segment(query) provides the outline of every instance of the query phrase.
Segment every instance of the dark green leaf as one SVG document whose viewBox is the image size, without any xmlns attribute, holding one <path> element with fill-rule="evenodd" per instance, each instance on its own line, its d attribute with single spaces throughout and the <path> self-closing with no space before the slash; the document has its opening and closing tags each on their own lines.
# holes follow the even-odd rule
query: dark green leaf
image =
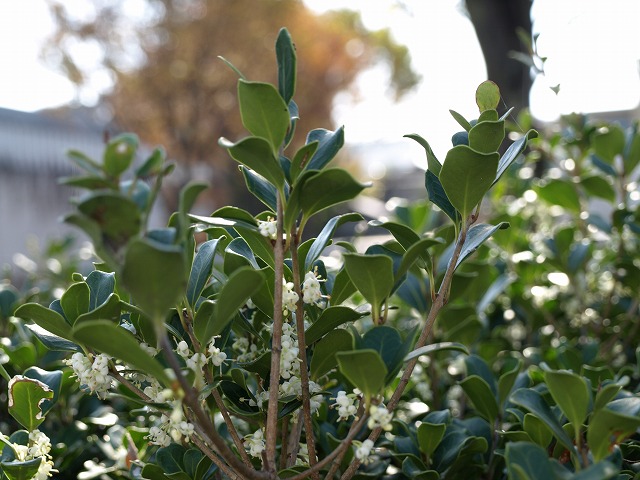
<svg viewBox="0 0 640 480">
<path fill-rule="evenodd" d="M 331 292 L 330 301 L 333 306 L 339 305 L 348 298 L 355 293 L 357 289 L 351 280 L 345 268 L 342 268 L 336 275 Z"/>
<path fill-rule="evenodd" d="M 544 371 L 545 382 L 553 399 L 572 425 L 575 432 L 580 430 L 589 410 L 590 405 L 592 402 L 591 393 L 588 385 L 584 378 L 568 371 Z"/>
<path fill-rule="evenodd" d="M 489 154 L 498 151 L 505 136 L 504 121 L 486 121 L 478 122 L 469 132 L 469 145 L 472 149 L 481 153 Z M 494 180 L 495 176 L 491 179 Z"/>
<path fill-rule="evenodd" d="M 428 195 L 428 199 L 438 207 L 456 224 L 460 219 L 460 215 L 453 205 L 451 203 L 438 177 L 434 173 L 429 170 L 427 170 L 425 174 L 425 186 Z"/>
<path fill-rule="evenodd" d="M 466 131 L 470 131 L 472 127 L 470 123 L 463 116 L 457 112 L 453 110 L 449 110 L 449 111 L 452 116 L 461 127 Z"/>
<path fill-rule="evenodd" d="M 636 397 L 628 397 L 615 400 L 609 403 L 603 408 L 594 412 L 591 416 L 587 432 L 587 440 L 594 458 L 597 462 L 603 460 L 610 452 L 612 447 L 623 440 L 628 436 L 636 432 L 640 425 L 640 398 Z"/>
<path fill-rule="evenodd" d="M 35 303 L 27 303 L 18 308 L 15 312 L 15 315 L 26 320 L 31 320 L 38 325 L 49 332 L 57 336 L 68 340 L 71 339 L 71 327 L 66 321 L 62 315 L 50 309 Z"/>
<path fill-rule="evenodd" d="M 318 142 L 318 147 L 308 164 L 306 170 L 321 170 L 332 160 L 344 144 L 344 127 L 341 127 L 334 132 L 324 129 L 316 129 L 309 132 L 306 139 L 306 144 L 310 144 L 316 141 Z"/>
<path fill-rule="evenodd" d="M 424 421 L 417 427 L 417 438 L 420 449 L 421 452 L 429 458 L 433 453 L 442 439 L 446 429 L 446 425 L 442 423 L 438 424 L 430 423 Z"/>
<path fill-rule="evenodd" d="M 499 413 L 499 407 L 494 393 L 484 379 L 476 375 L 471 375 L 460 381 L 460 385 L 471 400 L 475 408 L 481 416 L 487 420 L 492 426 Z"/>
<path fill-rule="evenodd" d="M 315 381 L 337 366 L 336 352 L 350 351 L 354 349 L 355 343 L 353 336 L 347 329 L 336 329 L 329 332 L 315 345 L 310 364 L 310 375 Z"/>
<path fill-rule="evenodd" d="M 294 156 L 292 161 L 290 171 L 290 175 L 292 183 L 294 183 L 301 172 L 306 168 L 310 161 L 313 156 L 317 150 L 319 145 L 318 141 L 314 141 L 305 145 L 298 150 Z"/>
<path fill-rule="evenodd" d="M 64 351 L 83 352 L 80 346 L 70 341 L 53 334 L 36 324 L 29 324 L 25 326 L 30 329 L 33 334 L 40 340 L 47 349 L 57 351 Z"/>
<path fill-rule="evenodd" d="M 285 183 L 285 176 L 277 156 L 268 140 L 262 137 L 255 136 L 253 137 L 247 137 L 234 144 L 224 139 L 220 139 L 219 144 L 223 147 L 228 149 L 232 158 L 243 165 L 251 169 L 281 190 Z"/>
<path fill-rule="evenodd" d="M 152 153 L 139 168 L 135 170 L 136 177 L 143 178 L 154 175 L 157 175 L 161 173 L 166 159 L 166 153 L 162 147 L 156 147 Z"/>
<path fill-rule="evenodd" d="M 93 320 L 76 325 L 73 330 L 73 338 L 79 342 L 123 361 L 145 373 L 152 375 L 165 385 L 171 384 L 161 364 L 140 347 L 140 342 L 127 330 L 109 321 L 101 320 Z"/>
<path fill-rule="evenodd" d="M 32 480 L 36 475 L 42 462 L 41 456 L 30 460 L 22 462 L 18 461 L 5 462 L 5 461 L 0 462 L 0 472 L 5 474 L 8 480 Z"/>
<path fill-rule="evenodd" d="M 421 145 L 425 150 L 427 158 L 427 163 L 428 169 L 431 173 L 437 177 L 439 176 L 442 165 L 437 159 L 430 146 L 424 138 L 417 134 L 408 134 L 403 137 L 409 138 L 415 141 Z"/>
<path fill-rule="evenodd" d="M 529 139 L 537 138 L 538 134 L 535 130 L 530 130 L 525 134 L 509 146 L 502 157 L 500 159 L 495 179 L 493 183 L 495 184 L 507 169 L 518 157 L 525 149 Z"/>
<path fill-rule="evenodd" d="M 78 316 L 74 324 L 74 325 L 85 321 L 102 319 L 117 322 L 120 320 L 121 310 L 121 304 L 119 296 L 114 293 L 109 295 L 106 301 L 97 308 L 86 313 Z"/>
<path fill-rule="evenodd" d="M 543 421 L 533 414 L 527 413 L 524 417 L 522 424 L 524 430 L 531 440 L 544 448 L 548 448 L 549 445 L 552 439 L 552 432 Z"/>
<path fill-rule="evenodd" d="M 510 479 L 517 480 L 547 480 L 554 479 L 555 477 L 547 452 L 542 448 L 535 444 L 524 442 L 508 442 L 505 451 L 505 456 L 508 474 Z"/>
<path fill-rule="evenodd" d="M 604 178 L 600 176 L 595 175 L 580 179 L 580 184 L 586 191 L 590 195 L 599 197 L 614 203 L 616 197 L 616 193 L 612 185 Z"/>
<path fill-rule="evenodd" d="M 213 270 L 213 261 L 218 244 L 221 238 L 217 238 L 205 242 L 201 244 L 195 257 L 191 269 L 187 285 L 187 300 L 192 307 L 194 307 L 200 296 Z"/>
<path fill-rule="evenodd" d="M 456 268 L 470 255 L 499 229 L 505 229 L 509 227 L 509 223 L 505 222 L 502 222 L 497 225 L 479 224 L 472 227 L 468 230 L 464 244 L 462 248 L 461 253 L 456 264 Z"/>
<path fill-rule="evenodd" d="M 372 305 L 372 315 L 375 323 L 379 317 L 382 304 L 390 294 L 394 286 L 393 269 L 393 263 L 391 258 L 385 255 L 376 255 L 344 254 L 345 267 L 350 278 L 353 283 L 363 296 Z"/>
<path fill-rule="evenodd" d="M 272 212 L 276 212 L 277 208 L 277 189 L 268 181 L 262 176 L 257 173 L 253 170 L 242 165 L 241 164 L 240 169 L 244 177 L 247 188 L 254 196 L 269 208 Z"/>
<path fill-rule="evenodd" d="M 346 170 L 336 168 L 332 169 L 323 170 L 314 175 L 309 177 L 302 185 L 298 185 L 293 189 L 301 188 L 299 194 L 300 198 L 299 202 L 304 216 L 308 218 L 317 213 L 325 209 L 343 202 L 353 199 L 363 190 L 369 186 L 369 185 L 356 182 Z"/>
<path fill-rule="evenodd" d="M 312 344 L 320 339 L 331 331 L 348 322 L 352 322 L 362 317 L 364 314 L 345 306 L 336 305 L 324 309 L 318 318 L 305 332 L 305 338 L 308 345 Z"/>
<path fill-rule="evenodd" d="M 56 402 L 58 399 L 60 392 L 63 374 L 62 371 L 50 371 L 44 370 L 38 367 L 31 367 L 24 372 L 24 376 L 30 378 L 37 380 L 48 386 L 53 392 L 53 397 L 50 399 L 46 399 L 41 403 L 42 414 L 46 415 Z"/>
<path fill-rule="evenodd" d="M 295 91 L 296 77 L 296 52 L 290 35 L 286 28 L 282 28 L 279 32 L 276 42 L 276 53 L 278 69 L 278 90 L 285 103 L 289 102 L 293 96 Z"/>
<path fill-rule="evenodd" d="M 499 153 L 480 153 L 464 145 L 460 145 L 449 150 L 439 176 L 440 181 L 450 202 L 462 215 L 465 220 L 490 188 L 496 176 L 499 159 Z"/>
<path fill-rule="evenodd" d="M 90 290 L 90 295 L 89 310 L 93 310 L 104 303 L 115 290 L 115 274 L 94 270 L 86 277 L 86 282 Z"/>
<path fill-rule="evenodd" d="M 186 450 L 182 445 L 173 443 L 168 446 L 160 448 L 156 453 L 156 461 L 166 474 L 170 474 L 184 471 L 183 457 Z"/>
<path fill-rule="evenodd" d="M 341 373 L 356 387 L 361 390 L 368 400 L 373 396 L 378 394 L 383 387 L 385 378 L 387 374 L 387 369 L 381 357 L 375 350 L 365 349 L 359 349 L 359 350 L 347 352 L 337 352 L 336 356 Z"/>
<path fill-rule="evenodd" d="M 81 213 L 92 220 L 100 226 L 101 232 L 105 243 L 113 249 L 116 249 L 124 245 L 128 240 L 139 232 L 141 225 L 140 211 L 135 202 L 119 193 L 111 192 L 95 192 L 82 199 L 78 206 Z"/>
<path fill-rule="evenodd" d="M 430 344 L 419 348 L 412 351 L 404 357 L 404 361 L 406 362 L 423 355 L 428 355 L 440 351 L 447 351 L 445 350 L 457 351 L 469 355 L 470 353 L 466 346 L 460 343 L 450 342 L 440 342 L 438 343 Z"/>
<path fill-rule="evenodd" d="M 552 205 L 557 205 L 577 213 L 581 212 L 581 206 L 578 194 L 573 184 L 563 180 L 552 180 L 536 189 L 538 196 L 545 201 Z"/>
<path fill-rule="evenodd" d="M 313 264 L 320 256 L 325 247 L 329 245 L 336 229 L 343 224 L 347 222 L 363 221 L 362 215 L 355 213 L 349 213 L 347 214 L 339 215 L 332 218 L 327 222 L 322 230 L 311 246 L 306 256 L 304 266 L 305 271 L 309 270 Z"/>
<path fill-rule="evenodd" d="M 62 296 L 60 300 L 61 306 L 68 321 L 73 324 L 79 316 L 89 311 L 90 301 L 90 289 L 86 282 L 79 282 L 71 285 Z"/>
<path fill-rule="evenodd" d="M 105 150 L 103 162 L 104 162 L 104 171 L 111 176 L 116 177 L 127 170 L 134 158 L 139 143 L 138 136 L 131 134 L 125 133 L 117 136 L 110 141 Z"/>
<path fill-rule="evenodd" d="M 402 366 L 404 354 L 404 344 L 400 335 L 395 328 L 385 325 L 378 325 L 366 332 L 359 345 L 359 348 L 371 349 L 377 351 L 385 364 L 387 372 L 384 383 L 388 384 L 396 375 Z"/>
<path fill-rule="evenodd" d="M 45 419 L 43 407 L 45 400 L 53 398 L 54 392 L 48 385 L 37 379 L 30 378 L 25 376 L 17 375 L 12 378 L 8 384 L 8 412 L 19 424 L 29 431 L 31 431 L 38 427 Z"/>
</svg>

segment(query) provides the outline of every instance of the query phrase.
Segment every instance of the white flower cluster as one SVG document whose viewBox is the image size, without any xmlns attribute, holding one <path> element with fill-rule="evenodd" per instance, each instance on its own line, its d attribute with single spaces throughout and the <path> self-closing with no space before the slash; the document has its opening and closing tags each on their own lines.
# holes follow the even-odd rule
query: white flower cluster
<svg viewBox="0 0 640 480">
<path fill-rule="evenodd" d="M 148 385 L 144 387 L 143 392 L 156 403 L 163 403 L 169 401 L 173 399 L 173 392 L 169 389 L 165 389 L 156 379 L 151 377 L 147 377 Z"/>
<path fill-rule="evenodd" d="M 283 328 L 281 344 L 282 348 L 280 360 L 280 376 L 285 379 L 288 379 L 295 375 L 299 374 L 300 370 L 299 357 L 298 359 L 299 349 L 296 331 L 292 325 L 288 323 L 284 323 L 282 327 Z"/>
<path fill-rule="evenodd" d="M 295 312 L 297 303 L 299 299 L 298 294 L 294 290 L 294 286 L 293 282 L 287 282 L 283 277 L 283 288 L 282 295 L 283 311 L 286 316 L 290 312 Z"/>
<path fill-rule="evenodd" d="M 159 424 L 154 426 L 149 429 L 149 434 L 144 438 L 148 438 L 151 444 L 153 444 L 165 447 L 169 445 L 172 439 L 177 443 L 181 442 L 183 439 L 188 442 L 190 438 L 194 433 L 194 425 L 186 421 L 183 416 L 182 406 L 180 402 L 175 402 L 173 411 L 170 416 L 164 414 L 161 416 Z"/>
<path fill-rule="evenodd" d="M 248 451 L 249 454 L 253 457 L 260 457 L 262 452 L 265 448 L 265 443 L 262 430 L 258 429 L 257 431 L 252 434 L 245 437 L 245 447 Z"/>
<path fill-rule="evenodd" d="M 277 236 L 277 222 L 270 216 L 267 221 L 258 220 L 258 225 L 259 231 L 261 235 L 270 239 L 275 240 Z"/>
<path fill-rule="evenodd" d="M 100 398 L 105 398 L 107 392 L 110 388 L 112 384 L 111 378 L 109 376 L 109 363 L 110 357 L 104 354 L 95 355 L 93 362 L 82 353 L 76 352 L 70 359 L 63 361 L 66 365 L 71 366 L 82 388 L 88 389 L 90 393 L 95 393 Z"/>
<path fill-rule="evenodd" d="M 303 298 L 303 302 L 307 304 L 313 304 L 319 307 L 324 307 L 324 301 L 320 286 L 320 282 L 323 281 L 317 273 L 317 268 L 316 270 L 307 272 L 302 286 Z"/>
<path fill-rule="evenodd" d="M 337 407 L 339 415 L 338 421 L 347 420 L 351 416 L 355 416 L 357 409 L 355 403 L 359 396 L 354 393 L 348 394 L 344 391 L 339 391 L 337 397 L 335 398 L 336 402 L 331 407 Z"/>
<path fill-rule="evenodd" d="M 392 428 L 391 422 L 393 418 L 393 413 L 388 411 L 387 408 L 382 405 L 377 406 L 373 405 L 369 409 L 370 417 L 367 424 L 369 429 L 381 428 L 386 431 L 390 431 Z"/>
<path fill-rule="evenodd" d="M 50 440 L 47 435 L 36 429 L 29 433 L 29 440 L 28 445 L 9 444 L 14 452 L 17 461 L 23 462 L 40 458 L 41 463 L 36 474 L 32 480 L 44 480 L 53 475 L 51 474 L 58 471 L 53 469 L 54 465 L 50 454 L 51 446 Z"/>
<path fill-rule="evenodd" d="M 201 372 L 203 367 L 209 362 L 218 368 L 225 361 L 227 357 L 226 353 L 222 352 L 219 348 L 215 347 L 215 337 L 213 337 L 207 347 L 208 356 L 202 353 L 193 353 L 189 348 L 187 343 L 183 340 L 178 343 L 176 351 L 185 360 L 187 367 L 197 373 Z"/>
<path fill-rule="evenodd" d="M 365 465 L 373 461 L 373 460 L 370 456 L 371 452 L 373 448 L 374 444 L 370 439 L 365 439 L 362 443 L 354 441 L 354 445 L 358 448 L 355 449 L 355 457 Z"/>
<path fill-rule="evenodd" d="M 238 355 L 236 355 L 236 360 L 241 363 L 251 361 L 255 359 L 260 353 L 256 344 L 251 344 L 247 338 L 243 337 L 239 337 L 233 342 L 232 347 L 234 351 L 238 352 Z"/>
</svg>

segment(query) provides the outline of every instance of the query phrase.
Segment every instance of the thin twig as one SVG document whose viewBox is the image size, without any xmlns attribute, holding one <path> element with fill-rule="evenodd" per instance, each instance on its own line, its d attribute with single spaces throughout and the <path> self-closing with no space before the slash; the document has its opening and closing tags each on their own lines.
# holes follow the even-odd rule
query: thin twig
<svg viewBox="0 0 640 480">
<path fill-rule="evenodd" d="M 141 390 L 126 379 L 114 368 L 110 368 L 109 372 L 112 377 L 120 383 L 130 390 L 139 397 L 146 402 L 153 402 L 153 399 L 147 395 Z"/>
<path fill-rule="evenodd" d="M 166 360 L 169 365 L 174 372 L 184 394 L 183 403 L 190 408 L 196 418 L 197 424 L 201 427 L 206 439 L 215 446 L 217 450 L 231 468 L 240 473 L 241 478 L 254 479 L 269 479 L 274 477 L 265 472 L 260 472 L 244 464 L 234 453 L 228 446 L 226 442 L 218 433 L 213 423 L 208 415 L 201 407 L 197 393 L 184 377 L 180 366 L 175 356 L 168 338 L 165 332 L 161 337 L 161 347 Z"/>
<path fill-rule="evenodd" d="M 242 480 L 242 477 L 238 476 L 235 472 L 228 467 L 222 458 L 221 458 L 213 451 L 208 447 L 205 442 L 198 437 L 198 435 L 194 435 L 190 437 L 193 442 L 200 450 L 203 453 L 212 460 L 212 461 L 223 473 L 229 477 L 234 480 Z"/>
<path fill-rule="evenodd" d="M 335 474 L 338 470 L 347 451 L 347 449 L 343 449 L 341 453 L 333 460 L 331 467 L 329 471 L 325 477 L 325 480 L 331 480 Z M 364 414 L 365 408 L 364 410 L 365 403 L 364 399 L 360 399 L 359 405 L 356 414 L 355 413 L 356 419 L 360 417 Z"/>
<path fill-rule="evenodd" d="M 310 466 L 313 466 L 317 461 L 310 403 L 309 376 L 306 353 L 306 344 L 304 326 L 304 309 L 303 294 L 301 288 L 301 280 L 298 250 L 299 237 L 297 233 L 293 233 L 291 243 L 291 252 L 294 289 L 298 296 L 298 301 L 296 307 L 296 321 L 300 367 L 300 374 L 302 398 L 302 409 Z M 315 480 L 319 477 L 315 472 L 311 478 Z"/>
<path fill-rule="evenodd" d="M 276 468 L 276 460 L 278 412 L 278 401 L 280 374 L 280 363 L 282 347 L 282 330 L 283 320 L 282 297 L 284 266 L 283 225 L 283 208 L 281 195 L 277 194 L 277 230 L 274 251 L 275 271 L 273 327 L 272 338 L 269 398 L 265 436 L 265 451 L 267 463 L 264 467 L 267 471 L 275 474 Z"/>
<path fill-rule="evenodd" d="M 414 348 L 417 349 L 425 345 L 439 312 L 448 300 L 448 294 L 456 267 L 456 264 L 460 256 L 466 237 L 467 230 L 473 220 L 469 220 L 466 225 L 461 231 L 459 236 L 453 253 L 435 299 L 430 310 L 420 336 Z M 387 410 L 393 412 L 397 405 L 409 381 L 414 368 L 417 363 L 418 359 L 417 357 L 408 362 L 402 375 L 400 381 L 387 405 Z M 360 465 L 359 459 L 354 459 L 347 470 L 342 475 L 341 480 L 349 480 L 354 476 Z M 371 433 L 368 438 L 374 442 L 376 441 L 382 432 L 382 428 L 376 428 Z"/>
<path fill-rule="evenodd" d="M 295 464 L 300 445 L 300 440 L 303 424 L 302 420 L 299 415 L 294 424 L 294 425 L 290 432 L 287 447 L 287 452 L 286 466 L 287 468 L 291 467 Z"/>
</svg>

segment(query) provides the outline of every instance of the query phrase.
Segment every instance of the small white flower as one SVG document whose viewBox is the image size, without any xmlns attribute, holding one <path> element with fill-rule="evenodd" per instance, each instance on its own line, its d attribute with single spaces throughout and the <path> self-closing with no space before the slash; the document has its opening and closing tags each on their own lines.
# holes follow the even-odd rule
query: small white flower
<svg viewBox="0 0 640 480">
<path fill-rule="evenodd" d="M 356 446 L 355 453 L 356 458 L 360 461 L 365 465 L 373 461 L 373 460 L 370 456 L 372 450 L 374 445 L 370 439 L 365 439 L 362 443 L 353 441 Z"/>
<path fill-rule="evenodd" d="M 209 355 L 208 359 L 215 367 L 219 367 L 224 363 L 227 358 L 226 353 L 222 352 L 219 348 L 215 347 L 215 338 L 213 338 L 209 344 L 207 348 Z"/>
<path fill-rule="evenodd" d="M 277 237 L 277 222 L 270 216 L 267 221 L 258 220 L 258 225 L 259 231 L 261 235 L 270 239 L 274 241 Z"/>
<path fill-rule="evenodd" d="M 178 343 L 176 351 L 181 357 L 186 358 L 190 356 L 191 354 L 190 350 L 187 345 L 186 341 L 183 340 Z"/>
<path fill-rule="evenodd" d="M 374 429 L 379 427 L 386 431 L 390 431 L 392 428 L 391 422 L 393 417 L 393 413 L 388 411 L 387 408 L 382 405 L 377 406 L 373 405 L 369 409 L 370 417 L 367 424 L 369 429 Z"/>
<path fill-rule="evenodd" d="M 256 457 L 260 457 L 262 452 L 265 448 L 265 443 L 263 437 L 263 433 L 261 429 L 259 429 L 251 435 L 245 436 L 245 447 L 248 451 L 251 456 Z"/>
<path fill-rule="evenodd" d="M 339 416 L 338 421 L 347 420 L 351 416 L 355 416 L 357 409 L 355 402 L 357 398 L 356 394 L 351 394 L 347 395 L 345 391 L 339 391 L 338 396 L 335 398 L 336 402 L 331 407 L 338 407 L 338 412 Z"/>
<path fill-rule="evenodd" d="M 310 271 L 306 273 L 302 288 L 303 296 L 303 302 L 307 304 L 313 304 L 319 306 L 323 306 L 324 301 L 320 286 L 320 282 L 321 280 L 316 270 L 314 271 Z"/>
<path fill-rule="evenodd" d="M 287 282 L 283 277 L 283 289 L 282 294 L 283 310 L 286 316 L 290 312 L 295 312 L 297 303 L 299 298 L 298 294 L 294 290 L 294 284 L 291 282 Z"/>
<path fill-rule="evenodd" d="M 140 346 L 146 353 L 153 357 L 158 354 L 158 349 L 151 346 L 146 343 L 141 343 Z"/>
</svg>

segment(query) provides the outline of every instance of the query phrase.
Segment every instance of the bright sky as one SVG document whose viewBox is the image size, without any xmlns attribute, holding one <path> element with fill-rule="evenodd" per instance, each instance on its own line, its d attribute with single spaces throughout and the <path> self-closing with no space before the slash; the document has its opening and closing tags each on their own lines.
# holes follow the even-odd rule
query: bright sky
<svg viewBox="0 0 640 480">
<path fill-rule="evenodd" d="M 450 147 L 449 138 L 458 128 L 447 112 L 453 109 L 470 118 L 477 116 L 473 97 L 476 86 L 485 79 L 486 71 L 471 23 L 465 16 L 459 0 L 375 0 L 305 0 L 315 11 L 347 7 L 361 10 L 366 25 L 371 28 L 391 27 L 397 41 L 409 47 L 415 68 L 424 78 L 418 89 L 396 105 L 387 92 L 387 74 L 384 68 L 375 68 L 364 74 L 360 82 L 362 100 L 357 103 L 346 97 L 338 99 L 335 111 L 337 123 L 346 125 L 347 141 L 351 143 L 382 141 L 397 142 L 407 133 L 419 133 L 429 140 L 439 157 Z M 640 0 L 533 0 L 534 32 L 540 33 L 538 47 L 540 55 L 547 56 L 546 76 L 536 79 L 531 99 L 533 113 L 540 119 L 552 120 L 562 113 L 633 109 L 640 103 L 640 34 L 637 25 L 640 14 Z M 4 66 L 0 78 L 0 107 L 29 111 L 60 105 L 74 99 L 74 90 L 68 81 L 42 65 L 39 56 L 41 41 L 53 27 L 43 0 L 16 1 L 0 0 L 0 62 Z M 560 83 L 560 92 L 557 96 L 548 88 Z"/>
</svg>

